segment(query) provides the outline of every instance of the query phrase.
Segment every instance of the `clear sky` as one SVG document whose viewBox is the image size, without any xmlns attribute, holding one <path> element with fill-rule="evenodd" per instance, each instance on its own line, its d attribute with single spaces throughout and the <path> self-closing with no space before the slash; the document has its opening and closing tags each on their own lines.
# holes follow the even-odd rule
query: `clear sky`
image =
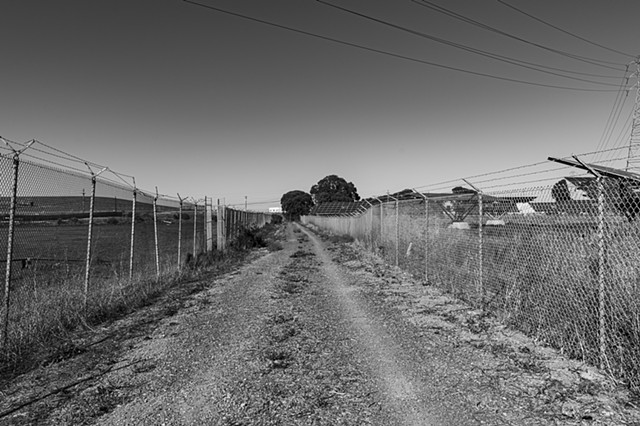
<svg viewBox="0 0 640 426">
<path fill-rule="evenodd" d="M 307 190 L 326 175 L 337 174 L 354 183 L 364 197 L 546 160 L 547 156 L 566 156 L 628 142 L 615 140 L 632 108 L 635 92 L 629 94 L 612 140 L 601 141 L 627 65 L 640 53 L 640 3 L 636 0 L 448 0 L 430 0 L 432 9 L 408 0 L 331 0 L 334 5 L 420 33 L 411 33 L 311 0 L 193 0 L 208 6 L 395 55 L 371 51 L 242 18 L 180 0 L 3 0 L 0 4 L 2 23 L 0 81 L 0 136 L 19 141 L 37 139 L 59 149 L 136 177 L 139 188 L 159 188 L 160 193 L 224 198 L 228 204 L 279 200 L 282 194 L 293 189 Z M 545 67 L 571 78 L 537 72 L 434 41 L 426 36 Z M 487 26 L 490 31 L 433 10 L 434 3 Z M 514 6 L 585 41 L 528 17 L 508 6 Z M 468 71 L 439 68 L 424 61 Z M 277 203 L 254 206 L 262 209 Z M 544 85 L 582 89 L 569 90 Z M 633 87 L 634 76 L 625 87 Z"/>
</svg>

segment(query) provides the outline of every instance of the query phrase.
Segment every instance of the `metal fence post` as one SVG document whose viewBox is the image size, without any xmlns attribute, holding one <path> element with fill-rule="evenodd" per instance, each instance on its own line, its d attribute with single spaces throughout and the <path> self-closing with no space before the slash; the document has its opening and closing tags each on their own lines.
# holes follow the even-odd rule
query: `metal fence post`
<svg viewBox="0 0 640 426">
<path fill-rule="evenodd" d="M 606 352 L 607 348 L 606 339 L 606 320 L 605 311 L 606 307 L 605 280 L 606 256 L 605 235 L 606 231 L 605 212 L 605 195 L 603 177 L 600 173 L 581 161 L 576 155 L 572 157 L 596 178 L 597 190 L 598 197 L 597 201 L 598 207 L 598 224 L 597 231 L 598 253 L 598 300 L 599 310 L 598 314 L 599 326 L 599 367 L 604 370 L 607 363 L 607 359 Z"/>
<path fill-rule="evenodd" d="M 387 192 L 387 198 L 392 198 L 395 202 L 395 266 L 398 267 L 399 265 L 399 200 L 396 198 L 391 196 Z"/>
<path fill-rule="evenodd" d="M 129 271 L 129 280 L 131 281 L 133 276 L 134 262 L 134 251 L 135 233 L 136 213 L 137 195 L 137 191 L 134 186 L 133 192 L 131 222 L 131 231 L 130 248 Z"/>
<path fill-rule="evenodd" d="M 181 269 L 181 255 L 182 233 L 182 222 L 183 218 L 182 214 L 183 210 L 183 201 L 178 192 L 179 206 L 179 210 L 178 219 L 179 223 L 178 230 L 178 238 L 177 261 L 177 265 L 179 272 Z"/>
<path fill-rule="evenodd" d="M 425 272 L 425 284 L 429 285 L 429 201 L 426 195 L 424 199 L 425 203 Z"/>
<path fill-rule="evenodd" d="M 466 179 L 461 179 L 465 182 L 475 190 L 478 197 L 478 206 L 479 210 L 478 217 L 478 279 L 476 285 L 476 292 L 481 298 L 481 303 L 484 307 L 484 301 L 485 297 L 484 293 L 483 276 L 483 223 L 482 225 L 483 217 L 483 196 L 482 191 Z"/>
<path fill-rule="evenodd" d="M 368 207 L 366 211 L 367 212 L 367 216 L 369 220 L 369 223 L 365 225 L 365 231 L 366 233 L 368 227 L 368 238 L 364 239 L 369 242 L 369 247 L 372 248 L 373 246 L 373 214 L 372 210 L 373 206 L 368 200 L 364 200 L 368 205 Z"/>
<path fill-rule="evenodd" d="M 414 189 L 411 190 L 418 195 L 424 200 L 425 206 L 425 211 L 424 236 L 424 242 L 425 246 L 424 251 L 424 257 L 425 259 L 424 264 L 425 270 L 424 268 L 424 273 L 425 285 L 428 285 L 429 281 L 428 277 L 429 267 L 429 257 L 428 234 L 429 205 L 428 198 L 423 194 Z"/>
<path fill-rule="evenodd" d="M 605 258 L 606 254 L 605 249 L 605 220 L 604 197 L 604 191 L 603 178 L 599 175 L 596 180 L 597 181 L 598 199 L 598 278 L 599 321 L 599 340 L 600 362 L 600 369 L 604 370 L 606 361 L 606 337 L 605 298 Z"/>
<path fill-rule="evenodd" d="M 483 265 L 484 262 L 483 251 L 483 195 L 480 190 L 478 193 L 479 210 L 478 227 L 479 249 L 479 262 L 478 266 L 479 270 L 479 275 L 478 284 L 480 288 L 478 289 L 481 296 L 481 303 L 484 308 L 485 296 Z"/>
<path fill-rule="evenodd" d="M 397 198 L 395 203 L 396 213 L 396 219 L 395 240 L 395 266 L 398 267 L 399 265 L 399 201 Z"/>
<path fill-rule="evenodd" d="M 193 253 L 194 259 L 196 258 L 197 254 L 197 203 L 198 202 L 194 201 L 194 211 L 193 216 L 194 216 L 193 237 Z"/>
<path fill-rule="evenodd" d="M 154 228 L 155 251 L 156 269 L 156 275 L 158 279 L 160 276 L 160 266 L 159 255 L 158 232 L 157 208 L 157 201 L 159 196 L 157 186 L 156 189 L 156 194 L 153 201 L 153 206 Z"/>
<path fill-rule="evenodd" d="M 36 141 L 32 141 L 20 150 L 16 150 L 8 144 L 8 142 L 2 139 L 5 144 L 10 147 L 13 152 L 13 159 L 12 168 L 13 174 L 9 216 L 9 224 L 7 244 L 7 251 L 4 294 L 5 298 L 4 305 L 3 330 L 3 346 L 6 348 L 8 344 L 9 311 L 10 305 L 10 285 L 12 272 L 13 252 L 15 227 L 15 215 L 17 203 L 17 192 L 19 164 L 19 155 L 31 146 Z"/>
<path fill-rule="evenodd" d="M 224 251 L 223 236 L 223 229 L 224 223 L 222 211 L 222 207 L 220 203 L 220 199 L 217 199 L 217 218 L 216 225 L 217 233 L 216 237 L 217 245 L 217 250 L 222 252 Z"/>
<path fill-rule="evenodd" d="M 212 217 L 212 200 L 205 198 L 205 205 L 205 209 L 206 229 L 207 237 L 206 248 L 208 253 L 213 250 L 213 240 Z"/>
<path fill-rule="evenodd" d="M 10 285 L 12 269 L 12 257 L 13 255 L 15 214 L 17 202 L 17 189 L 19 162 L 19 155 L 14 152 L 13 161 L 13 175 L 11 197 L 10 203 L 9 222 L 7 249 L 7 255 L 6 268 L 4 296 L 5 296 L 3 326 L 4 346 L 6 349 L 8 342 L 8 328 L 9 318 L 10 296 Z"/>
<path fill-rule="evenodd" d="M 384 207 L 382 201 L 380 203 L 380 243 L 383 247 L 384 245 Z"/>
<path fill-rule="evenodd" d="M 222 234 L 223 250 L 226 250 L 227 236 L 229 229 L 229 225 L 227 221 L 227 210 L 226 206 L 222 205 L 221 207 L 222 217 Z"/>
<path fill-rule="evenodd" d="M 87 243 L 86 258 L 85 274 L 84 289 L 84 309 L 86 314 L 88 302 L 88 292 L 90 277 L 91 265 L 92 243 L 93 220 L 95 205 L 95 198 L 97 179 L 98 176 L 108 168 L 105 168 L 96 174 L 91 169 L 87 163 L 85 164 L 89 169 L 92 176 L 91 181 L 92 188 L 91 192 L 89 217 Z"/>
</svg>

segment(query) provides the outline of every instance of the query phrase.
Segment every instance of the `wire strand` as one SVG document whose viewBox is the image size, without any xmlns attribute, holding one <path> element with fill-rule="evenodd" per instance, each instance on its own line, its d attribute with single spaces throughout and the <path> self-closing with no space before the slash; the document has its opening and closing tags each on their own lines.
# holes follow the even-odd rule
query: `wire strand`
<svg viewBox="0 0 640 426">
<path fill-rule="evenodd" d="M 636 56 L 603 45 L 590 40 L 570 32 L 550 23 L 539 18 L 525 11 L 510 4 L 503 0 L 496 0 L 497 2 L 522 14 L 534 20 L 559 31 L 575 38 L 583 41 L 587 43 L 618 54 L 625 56 L 629 58 L 633 58 Z"/>
<path fill-rule="evenodd" d="M 526 85 L 565 90 L 583 92 L 611 92 L 615 91 L 611 89 L 598 89 L 555 85 L 516 79 L 479 72 L 446 65 L 399 54 L 334 38 L 291 27 L 257 18 L 239 13 L 204 4 L 191 0 L 184 0 L 182 2 L 232 16 L 289 31 L 347 46 L 412 62 L 477 76 Z"/>
<path fill-rule="evenodd" d="M 447 15 L 495 33 L 544 50 L 572 59 L 597 66 L 614 70 L 619 70 L 622 68 L 616 67 L 612 67 L 605 64 L 613 64 L 621 66 L 625 64 L 614 63 L 597 59 L 590 58 L 577 55 L 566 52 L 537 43 L 533 42 L 498 29 L 469 18 L 426 0 L 411 0 L 413 3 Z"/>
<path fill-rule="evenodd" d="M 439 43 L 492 59 L 539 72 L 574 80 L 577 81 L 607 86 L 617 87 L 617 84 L 607 83 L 577 77 L 574 77 L 547 70 L 540 68 L 554 69 L 566 73 L 572 73 L 572 71 L 553 68 L 516 59 L 486 51 L 444 39 L 435 36 L 411 29 L 359 12 L 321 0 L 316 0 L 317 2 L 325 5 L 383 25 L 396 29 Z M 616 78 L 618 77 L 606 76 L 606 78 Z"/>
</svg>

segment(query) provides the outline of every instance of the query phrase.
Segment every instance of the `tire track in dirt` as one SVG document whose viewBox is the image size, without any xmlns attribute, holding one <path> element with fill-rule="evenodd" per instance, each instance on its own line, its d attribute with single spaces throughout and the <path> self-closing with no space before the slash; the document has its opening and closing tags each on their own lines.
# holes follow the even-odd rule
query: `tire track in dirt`
<svg viewBox="0 0 640 426">
<path fill-rule="evenodd" d="M 200 283 L 200 291 L 169 305 L 154 307 L 167 315 L 155 316 L 151 329 L 122 340 L 122 349 L 109 354 L 109 365 L 121 368 L 71 391 L 59 399 L 44 401 L 38 405 L 54 404 L 46 416 L 39 416 L 38 424 L 171 425 L 345 425 L 411 426 L 416 425 L 581 425 L 585 419 L 595 419 L 591 424 L 613 425 L 638 423 L 616 421 L 612 411 L 598 403 L 599 412 L 568 412 L 561 389 L 552 394 L 531 384 L 536 382 L 544 386 L 558 382 L 544 377 L 546 370 L 525 368 L 514 354 L 480 336 L 469 338 L 456 331 L 461 324 L 451 323 L 451 311 L 434 314 L 442 300 L 428 287 L 422 287 L 370 261 L 353 245 L 330 242 L 298 225 L 287 224 L 283 251 L 254 253 L 254 260 L 234 272 Z M 11 417 L 7 421 L 22 419 L 26 425 L 29 417 Z M 95 405 L 102 398 L 107 404 Z"/>
<path fill-rule="evenodd" d="M 389 424 L 417 426 L 460 424 L 470 424 L 468 418 L 454 416 L 428 404 L 423 397 L 425 385 L 415 378 L 415 372 L 406 370 L 411 367 L 403 355 L 401 345 L 386 331 L 381 318 L 368 307 L 349 277 L 344 274 L 329 255 L 324 245 L 313 233 L 301 228 L 313 243 L 313 248 L 321 263 L 321 268 L 327 279 L 326 285 L 332 294 L 330 302 L 338 305 L 340 314 L 347 321 L 359 349 L 358 356 L 364 358 L 369 377 L 378 387 L 381 400 Z"/>
<path fill-rule="evenodd" d="M 137 359 L 142 358 L 154 359 L 157 368 L 135 383 L 139 390 L 137 398 L 132 403 L 122 406 L 100 420 L 99 424 L 110 425 L 134 424 L 159 425 L 234 424 L 225 420 L 235 397 L 242 398 L 240 388 L 246 384 L 245 370 L 255 363 L 250 350 L 264 337 L 261 333 L 264 318 L 274 309 L 265 284 L 274 280 L 281 265 L 287 262 L 286 252 L 277 252 L 263 257 L 217 281 L 223 281 L 199 297 L 203 302 L 174 316 L 169 329 L 161 327 L 151 341 L 128 354 L 127 358 Z M 127 382 L 127 377 L 123 375 L 119 379 Z"/>
</svg>

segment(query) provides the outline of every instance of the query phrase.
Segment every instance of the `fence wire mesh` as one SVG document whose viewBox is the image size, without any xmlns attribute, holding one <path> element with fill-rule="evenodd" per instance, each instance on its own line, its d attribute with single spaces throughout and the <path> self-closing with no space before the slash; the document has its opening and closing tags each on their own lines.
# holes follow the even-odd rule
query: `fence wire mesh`
<svg viewBox="0 0 640 426">
<path fill-rule="evenodd" d="M 138 189 L 125 178 L 101 166 L 81 160 L 37 141 L 27 145 L 1 139 L 5 146 L 0 146 L 0 242 L 0 262 L 5 268 L 5 281 L 0 288 L 3 359 L 10 355 L 15 358 L 33 341 L 55 328 L 63 328 L 75 318 L 100 315 L 101 310 L 156 281 L 194 265 L 198 256 L 211 251 L 215 238 L 217 217 L 211 208 L 211 201 L 176 198 Z M 271 218 L 267 213 L 235 212 L 229 225 L 235 229 L 232 233 L 224 231 L 225 240 L 235 237 L 242 226 L 262 226 Z"/>
<path fill-rule="evenodd" d="M 303 221 L 337 233 L 349 234 L 391 263 L 475 306 L 492 312 L 504 323 L 562 351 L 568 355 L 600 367 L 627 383 L 634 392 L 640 392 L 640 237 L 640 176 L 624 172 L 626 158 L 613 150 L 564 159 L 579 165 L 573 168 L 553 162 L 540 163 L 495 173 L 423 187 L 418 192 L 408 191 L 369 200 L 373 205 L 357 218 L 305 216 Z"/>
</svg>

